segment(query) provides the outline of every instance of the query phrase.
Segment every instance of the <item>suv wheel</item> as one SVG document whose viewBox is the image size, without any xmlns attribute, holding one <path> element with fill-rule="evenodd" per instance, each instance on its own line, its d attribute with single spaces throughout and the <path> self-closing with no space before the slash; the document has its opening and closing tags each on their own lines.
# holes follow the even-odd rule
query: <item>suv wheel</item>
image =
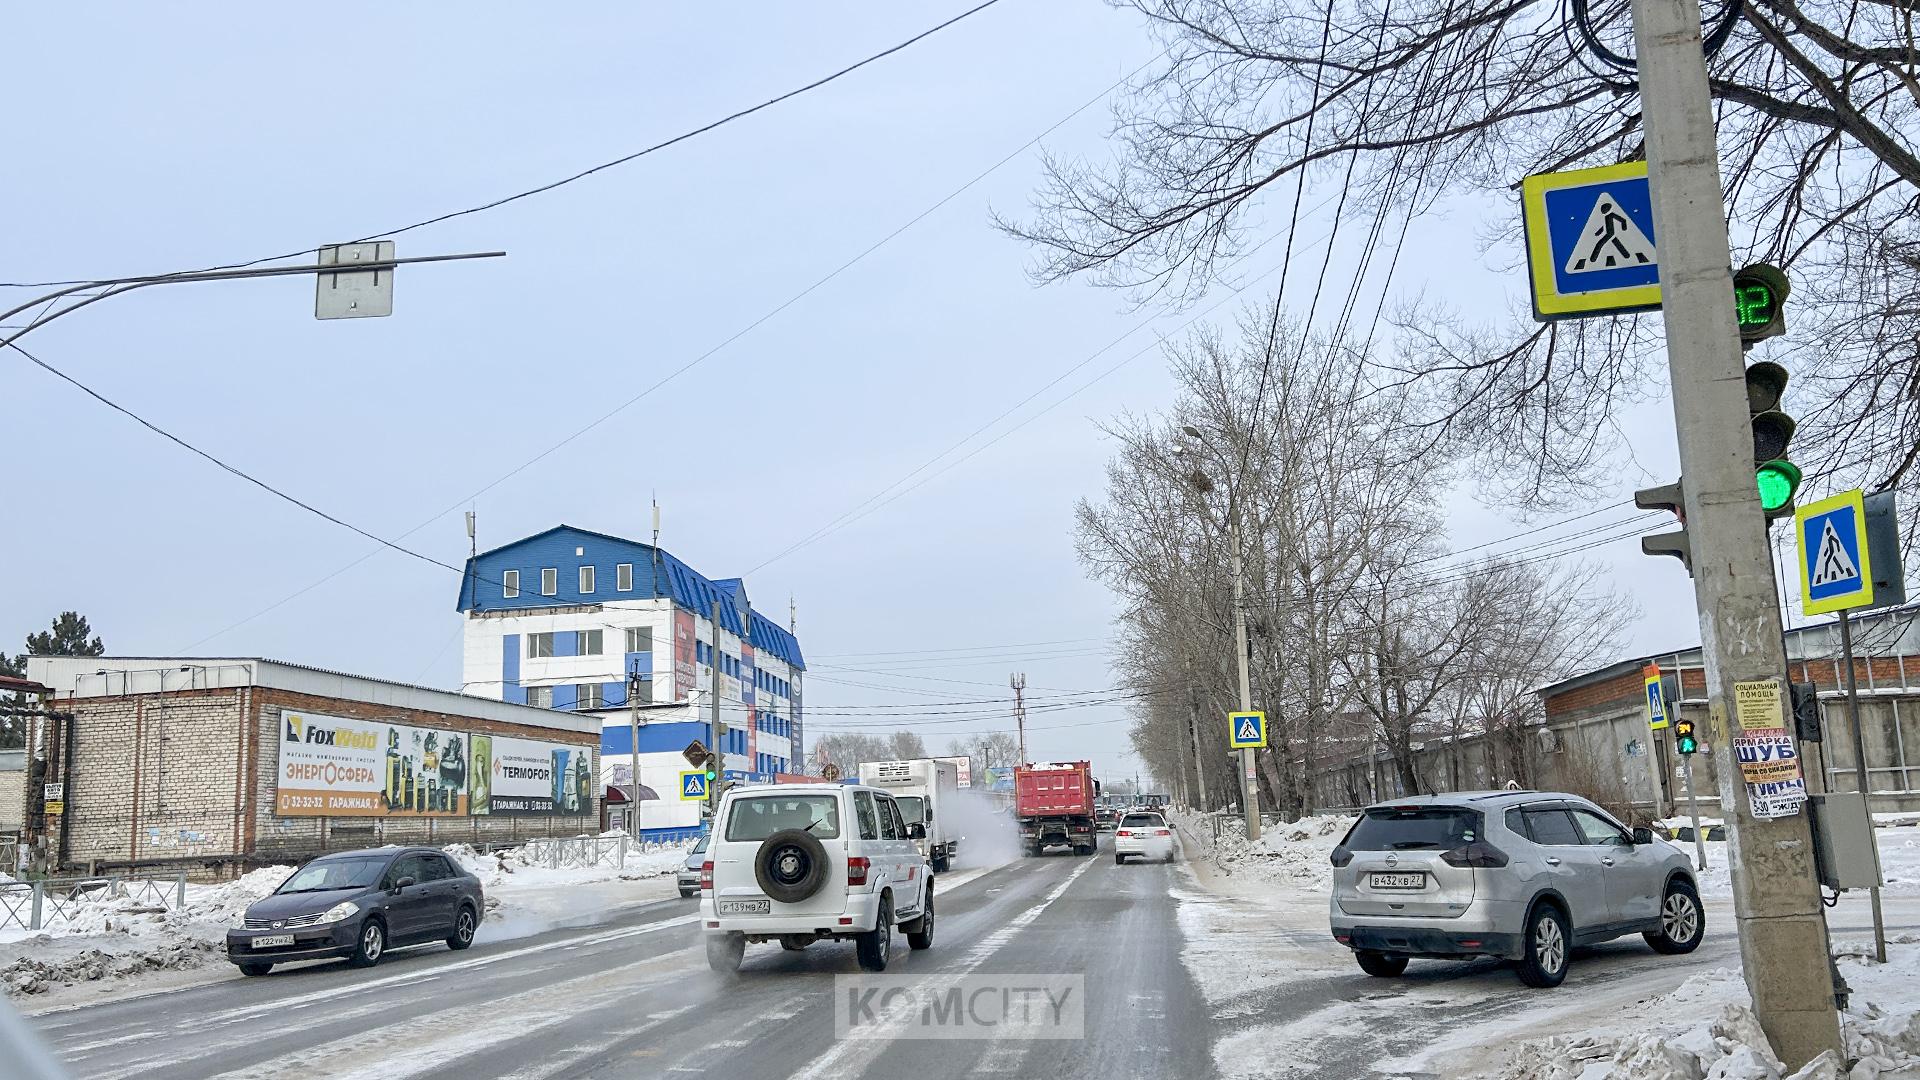
<svg viewBox="0 0 1920 1080">
<path fill-rule="evenodd" d="M 360 930 L 355 950 L 349 957 L 349 962 L 352 966 L 365 968 L 375 966 L 384 954 L 386 941 L 384 925 L 376 919 L 368 918 Z"/>
<path fill-rule="evenodd" d="M 745 934 L 737 932 L 708 934 L 705 944 L 708 963 L 713 971 L 724 976 L 732 976 L 737 973 L 743 958 L 745 945 Z"/>
<path fill-rule="evenodd" d="M 903 927 L 907 934 L 910 949 L 917 951 L 929 949 L 932 945 L 935 916 L 933 893 L 930 883 L 926 893 L 923 914 Z"/>
<path fill-rule="evenodd" d="M 1368 975 L 1376 977 L 1396 977 L 1403 974 L 1409 963 L 1409 957 L 1369 950 L 1356 950 L 1355 956 L 1359 966 Z"/>
<path fill-rule="evenodd" d="M 1559 909 L 1549 904 L 1540 904 L 1534 908 L 1524 933 L 1524 952 L 1516 967 L 1516 974 L 1525 985 L 1536 988 L 1549 988 L 1557 986 L 1564 980 L 1568 959 L 1570 937 L 1565 917 Z"/>
<path fill-rule="evenodd" d="M 892 937 L 894 932 L 893 909 L 890 897 L 883 895 L 880 901 L 874 930 L 859 934 L 856 939 L 856 951 L 860 967 L 867 971 L 878 972 L 884 971 L 890 959 Z"/>
<path fill-rule="evenodd" d="M 1661 906 L 1659 930 L 1644 932 L 1643 937 L 1655 951 L 1664 954 L 1686 954 L 1696 949 L 1704 933 L 1704 918 L 1695 887 L 1684 879 L 1676 877 L 1667 887 Z"/>
<path fill-rule="evenodd" d="M 472 945 L 476 928 L 476 919 L 472 908 L 463 905 L 458 911 L 452 932 L 445 942 L 449 948 L 456 951 L 467 949 Z"/>
</svg>

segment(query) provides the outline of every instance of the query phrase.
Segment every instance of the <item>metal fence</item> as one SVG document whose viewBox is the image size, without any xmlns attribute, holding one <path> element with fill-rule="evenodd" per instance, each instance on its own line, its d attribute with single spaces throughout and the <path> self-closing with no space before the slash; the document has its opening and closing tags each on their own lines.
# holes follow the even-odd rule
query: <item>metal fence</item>
<svg viewBox="0 0 1920 1080">
<path fill-rule="evenodd" d="M 0 929 L 16 928 L 36 931 L 71 921 L 90 903 L 123 901 L 160 910 L 185 908 L 187 875 L 184 870 L 169 878 L 116 876 L 59 878 L 0 883 Z"/>
<path fill-rule="evenodd" d="M 584 836 L 561 838 L 535 838 L 517 842 L 490 844 L 484 849 L 491 852 L 514 848 L 524 849 L 524 862 L 554 869 L 581 868 L 612 868 L 624 871 L 628 857 L 670 849 L 683 850 L 684 844 L 666 844 L 639 841 L 624 835 L 607 836 Z"/>
</svg>

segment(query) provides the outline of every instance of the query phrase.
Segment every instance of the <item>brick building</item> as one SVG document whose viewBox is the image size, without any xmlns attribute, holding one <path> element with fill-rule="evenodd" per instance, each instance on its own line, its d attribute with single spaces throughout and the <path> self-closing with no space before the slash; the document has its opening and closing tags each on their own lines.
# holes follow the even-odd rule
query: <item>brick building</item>
<svg viewBox="0 0 1920 1080">
<path fill-rule="evenodd" d="M 257 658 L 32 657 L 28 670 L 53 693 L 31 741 L 46 753 L 48 790 L 29 789 L 26 821 L 46 823 L 26 840 L 47 864 L 68 868 L 184 867 L 196 873 L 229 874 L 262 863 L 299 861 L 322 852 L 391 843 L 484 842 L 598 831 L 597 761 L 601 723 L 590 717 Z M 40 801 L 44 793 L 64 796 L 52 806 Z"/>
</svg>

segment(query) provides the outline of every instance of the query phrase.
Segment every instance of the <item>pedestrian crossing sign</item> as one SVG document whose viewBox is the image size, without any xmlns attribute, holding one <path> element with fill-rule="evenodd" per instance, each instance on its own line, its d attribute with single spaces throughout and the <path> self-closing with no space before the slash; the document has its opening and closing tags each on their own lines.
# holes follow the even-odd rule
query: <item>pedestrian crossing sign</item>
<svg viewBox="0 0 1920 1080">
<path fill-rule="evenodd" d="M 1866 519 L 1863 491 L 1856 489 L 1796 508 L 1795 519 L 1803 614 L 1814 615 L 1873 605 L 1874 599 L 1873 578 L 1866 535 Z"/>
<path fill-rule="evenodd" d="M 1230 745 L 1231 749 L 1254 749 L 1265 748 L 1268 744 L 1266 718 L 1264 712 L 1253 711 L 1229 713 L 1229 729 Z"/>
<path fill-rule="evenodd" d="M 705 771 L 683 771 L 679 773 L 680 783 L 680 799 L 684 801 L 703 800 L 707 799 L 707 777 Z"/>
<path fill-rule="evenodd" d="M 1523 218 L 1534 312 L 1540 321 L 1654 309 L 1661 305 L 1658 264 L 1646 162 L 1637 162 L 1525 177 L 1522 184 Z"/>
</svg>

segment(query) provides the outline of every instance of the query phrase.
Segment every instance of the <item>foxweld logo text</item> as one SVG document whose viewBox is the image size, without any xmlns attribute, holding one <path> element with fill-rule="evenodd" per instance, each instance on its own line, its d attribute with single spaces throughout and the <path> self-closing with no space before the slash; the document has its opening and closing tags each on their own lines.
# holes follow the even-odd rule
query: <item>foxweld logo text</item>
<svg viewBox="0 0 1920 1080">
<path fill-rule="evenodd" d="M 834 991 L 836 1038 L 854 1039 L 1083 1039 L 1085 1035 L 1084 976 L 1075 974 L 1042 975 L 891 976 L 881 975 L 836 975 Z"/>
</svg>

